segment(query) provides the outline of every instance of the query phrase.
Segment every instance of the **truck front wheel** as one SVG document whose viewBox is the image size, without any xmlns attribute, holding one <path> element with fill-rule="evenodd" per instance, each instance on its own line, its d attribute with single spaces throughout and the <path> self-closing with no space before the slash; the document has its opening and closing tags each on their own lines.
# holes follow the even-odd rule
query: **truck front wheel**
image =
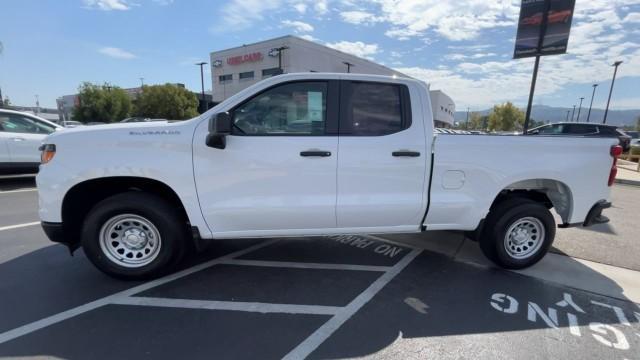
<svg viewBox="0 0 640 360">
<path fill-rule="evenodd" d="M 515 197 L 504 201 L 494 207 L 488 215 L 483 234 L 480 239 L 480 246 L 485 256 L 498 265 L 510 269 L 520 269 L 528 267 L 540 261 L 548 251 L 555 236 L 555 221 L 548 209 L 542 204 L 526 198 Z"/>
<path fill-rule="evenodd" d="M 167 273 L 182 257 L 187 239 L 186 226 L 182 226 L 185 222 L 174 208 L 160 197 L 151 194 L 139 192 L 127 192 L 110 197 L 96 204 L 86 217 L 82 231 L 82 246 L 89 260 L 103 272 L 114 277 L 133 280 L 152 278 Z"/>
</svg>

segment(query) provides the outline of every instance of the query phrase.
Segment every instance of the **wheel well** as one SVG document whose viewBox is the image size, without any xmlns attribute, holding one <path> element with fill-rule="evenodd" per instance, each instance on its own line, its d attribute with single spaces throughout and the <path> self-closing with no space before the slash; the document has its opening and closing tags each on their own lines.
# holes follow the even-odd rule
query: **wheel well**
<svg viewBox="0 0 640 360">
<path fill-rule="evenodd" d="M 503 189 L 496 197 L 491 205 L 491 209 L 501 202 L 509 198 L 516 197 L 523 197 L 543 204 L 549 209 L 554 208 L 556 212 L 560 215 L 564 223 L 568 224 L 572 208 L 572 198 L 571 193 L 567 185 L 559 181 L 547 179 L 534 179 L 516 182 Z"/>
<path fill-rule="evenodd" d="M 65 230 L 65 234 L 70 237 L 71 242 L 78 244 L 80 240 L 80 232 L 85 218 L 89 211 L 99 202 L 111 196 L 128 191 L 140 191 L 157 195 L 175 206 L 183 216 L 185 221 L 185 226 L 188 226 L 188 217 L 185 209 L 178 195 L 167 185 L 159 181 L 147 178 L 137 177 L 108 177 L 84 181 L 76 185 L 69 190 L 65 196 L 62 205 L 62 219 Z"/>
</svg>

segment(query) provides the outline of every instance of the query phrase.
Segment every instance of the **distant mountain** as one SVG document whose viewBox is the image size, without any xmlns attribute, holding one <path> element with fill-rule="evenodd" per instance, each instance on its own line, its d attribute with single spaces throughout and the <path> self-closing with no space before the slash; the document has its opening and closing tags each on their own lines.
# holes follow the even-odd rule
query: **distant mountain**
<svg viewBox="0 0 640 360">
<path fill-rule="evenodd" d="M 571 120 L 571 113 L 574 108 L 569 108 L 553 107 L 541 105 L 534 105 L 532 109 L 532 118 L 538 121 L 555 122 L 566 121 L 567 117 L 567 111 L 569 111 L 569 120 Z M 635 125 L 638 117 L 640 116 L 640 109 L 626 110 L 610 110 L 607 117 L 607 123 L 618 125 Z M 601 123 L 604 116 L 604 109 L 594 109 L 591 110 L 590 122 L 596 122 Z M 455 121 L 466 121 L 466 111 L 457 111 L 455 114 Z M 587 118 L 588 108 L 583 107 L 580 113 L 580 121 L 585 122 Z M 477 112 L 483 115 L 488 115 L 492 109 L 485 109 Z M 577 108 L 574 115 L 574 121 L 576 121 L 578 110 Z M 522 111 L 526 111 L 525 107 Z"/>
</svg>

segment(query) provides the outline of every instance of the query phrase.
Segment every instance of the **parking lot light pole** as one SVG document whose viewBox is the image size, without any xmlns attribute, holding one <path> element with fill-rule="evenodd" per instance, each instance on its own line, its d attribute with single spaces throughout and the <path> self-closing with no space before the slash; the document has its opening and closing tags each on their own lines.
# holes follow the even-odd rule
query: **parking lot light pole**
<svg viewBox="0 0 640 360">
<path fill-rule="evenodd" d="M 576 122 L 579 122 L 580 113 L 581 111 L 581 107 L 584 97 L 581 97 L 580 100 L 580 104 L 578 110 Z"/>
<path fill-rule="evenodd" d="M 467 108 L 466 121 L 465 126 L 465 130 L 468 130 L 469 114 L 470 109 L 468 106 Z"/>
<path fill-rule="evenodd" d="M 355 65 L 346 61 L 344 61 L 343 64 L 345 64 L 347 67 L 347 73 L 350 73 L 350 70 L 352 66 L 353 66 Z"/>
<path fill-rule="evenodd" d="M 285 49 L 286 50 L 290 48 L 287 46 L 282 46 L 280 47 L 271 49 L 268 55 L 273 57 L 276 56 L 278 57 L 278 64 L 279 74 L 283 74 L 284 72 L 282 65 L 282 53 Z"/>
<path fill-rule="evenodd" d="M 614 66 L 614 72 L 612 81 L 608 98 L 603 120 L 603 124 L 607 124 L 606 123 L 608 112 L 610 102 L 613 88 L 617 72 L 618 66 L 624 61 L 617 61 L 611 66 Z"/>
<path fill-rule="evenodd" d="M 594 98 L 595 92 L 598 85 L 599 84 L 593 84 L 593 89 L 592 96 L 589 109 L 587 118 L 587 122 L 589 122 Z"/>
<path fill-rule="evenodd" d="M 204 81 L 203 72 L 203 66 L 207 64 L 207 62 L 200 62 L 195 64 L 196 66 L 200 66 L 201 80 L 201 92 L 202 106 L 203 110 L 207 110 L 203 108 L 207 107 L 204 105 L 205 103 Z"/>
</svg>

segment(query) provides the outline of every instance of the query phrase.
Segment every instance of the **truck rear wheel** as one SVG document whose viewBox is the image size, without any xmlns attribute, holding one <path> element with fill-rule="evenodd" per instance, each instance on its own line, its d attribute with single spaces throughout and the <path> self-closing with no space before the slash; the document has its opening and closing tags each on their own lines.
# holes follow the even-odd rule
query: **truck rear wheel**
<svg viewBox="0 0 640 360">
<path fill-rule="evenodd" d="M 96 204 L 86 217 L 81 236 L 82 245 L 87 256 L 93 264 L 106 274 L 117 278 L 134 280 L 158 277 L 170 271 L 182 258 L 188 238 L 187 226 L 182 226 L 185 221 L 173 207 L 161 198 L 151 194 L 139 192 L 127 192 L 110 197 Z"/>
<path fill-rule="evenodd" d="M 528 267 L 540 261 L 548 251 L 555 237 L 555 222 L 553 216 L 544 205 L 529 199 L 516 197 L 506 200 L 494 207 L 488 215 L 480 241 L 480 246 L 485 256 L 498 265 L 510 269 L 520 269 Z"/>
</svg>

